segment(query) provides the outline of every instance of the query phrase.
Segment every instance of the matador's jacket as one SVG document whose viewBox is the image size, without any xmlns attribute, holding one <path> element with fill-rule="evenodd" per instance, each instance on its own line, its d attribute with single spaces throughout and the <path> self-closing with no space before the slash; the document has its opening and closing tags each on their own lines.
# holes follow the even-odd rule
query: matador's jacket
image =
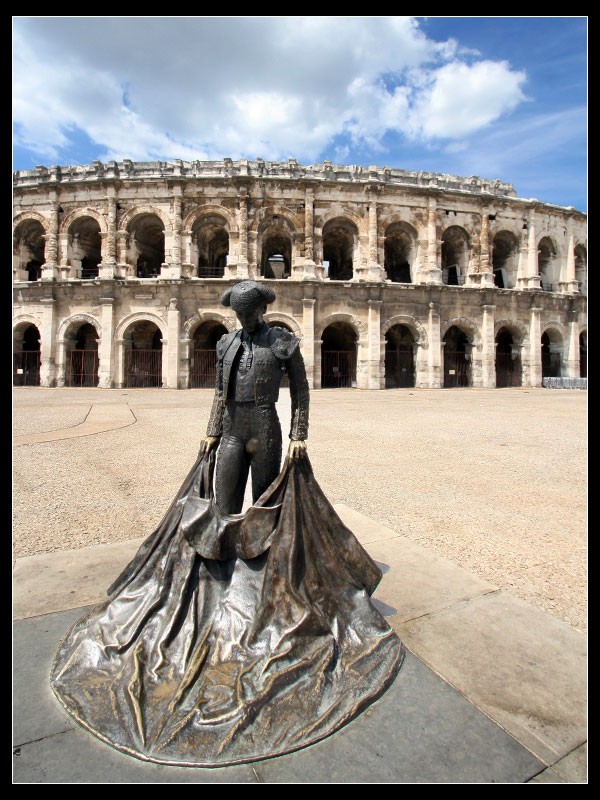
<svg viewBox="0 0 600 800">
<path fill-rule="evenodd" d="M 288 331 L 279 327 L 270 327 L 265 322 L 253 336 L 254 368 L 255 381 L 254 388 L 254 399 L 257 406 L 277 403 L 282 376 L 287 372 L 289 379 L 291 402 L 291 425 L 289 438 L 293 440 L 305 440 L 308 434 L 309 388 L 304 363 L 297 339 Z M 242 344 L 242 329 L 223 335 L 217 344 L 216 351 L 217 358 L 215 395 L 206 434 L 212 437 L 220 437 L 222 433 L 222 423 L 224 410 L 227 402 L 231 375 L 237 353 Z"/>
</svg>

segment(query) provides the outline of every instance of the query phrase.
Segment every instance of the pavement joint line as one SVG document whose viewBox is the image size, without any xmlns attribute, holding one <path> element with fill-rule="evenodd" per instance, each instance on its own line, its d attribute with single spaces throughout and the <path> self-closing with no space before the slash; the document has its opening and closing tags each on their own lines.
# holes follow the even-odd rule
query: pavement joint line
<svg viewBox="0 0 600 800">
<path fill-rule="evenodd" d="M 133 419 L 126 423 L 117 419 L 111 424 L 109 420 L 104 423 L 92 422 L 89 418 L 96 405 L 92 404 L 83 421 L 73 426 L 31 434 L 13 435 L 13 446 L 23 446 L 51 442 L 100 434 L 128 427 L 138 422 L 136 415 L 128 402 L 96 406 L 103 409 L 117 406 L 121 409 L 125 407 Z M 91 430 L 77 431 L 81 428 L 93 428 Z M 92 430 L 98 426 L 99 430 Z"/>
<path fill-rule="evenodd" d="M 27 740 L 23 742 L 13 745 L 13 753 L 16 755 L 21 755 L 14 753 L 16 750 L 27 746 L 33 744 L 47 740 L 57 736 L 63 735 L 64 733 L 68 733 L 74 730 L 76 730 L 75 726 L 72 726 L 60 731 L 56 731 L 52 733 L 33 739 Z"/>
</svg>

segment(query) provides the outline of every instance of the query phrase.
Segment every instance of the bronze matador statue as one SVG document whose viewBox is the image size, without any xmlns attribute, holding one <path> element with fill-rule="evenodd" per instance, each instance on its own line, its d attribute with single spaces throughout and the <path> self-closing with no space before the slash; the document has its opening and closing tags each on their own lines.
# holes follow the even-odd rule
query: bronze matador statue
<svg viewBox="0 0 600 800">
<path fill-rule="evenodd" d="M 292 414 L 288 455 L 294 460 L 305 455 L 308 429 L 309 388 L 298 340 L 284 328 L 268 326 L 263 319 L 267 306 L 275 300 L 275 293 L 268 287 L 248 279 L 228 289 L 221 296 L 221 303 L 234 309 L 242 328 L 224 335 L 218 342 L 215 396 L 205 438 L 201 441 L 200 454 L 205 455 L 218 444 L 215 472 L 215 499 L 221 511 L 227 514 L 239 514 L 242 510 L 249 470 L 252 477 L 252 497 L 254 503 L 276 478 L 280 471 L 282 451 L 282 432 L 276 408 L 282 378 L 287 372 L 290 387 Z"/>
</svg>

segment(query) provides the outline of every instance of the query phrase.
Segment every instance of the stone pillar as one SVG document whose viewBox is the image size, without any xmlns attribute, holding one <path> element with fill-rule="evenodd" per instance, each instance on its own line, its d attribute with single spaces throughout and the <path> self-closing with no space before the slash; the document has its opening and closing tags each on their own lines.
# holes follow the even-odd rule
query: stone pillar
<svg viewBox="0 0 600 800">
<path fill-rule="evenodd" d="M 437 234 L 437 205 L 435 196 L 431 196 L 429 200 L 427 230 L 427 283 L 431 283 L 438 284 L 442 282 L 442 271 L 439 262 L 438 252 L 440 245 Z"/>
<path fill-rule="evenodd" d="M 311 389 L 316 388 L 315 383 L 315 362 L 316 358 L 315 345 L 315 311 L 316 299 L 303 298 L 302 337 L 301 349 L 305 365 L 308 382 Z"/>
<path fill-rule="evenodd" d="M 378 211 L 376 197 L 373 193 L 369 200 L 368 251 L 367 280 L 380 282 L 385 278 L 384 271 L 378 263 Z"/>
<path fill-rule="evenodd" d="M 98 388 L 112 388 L 113 384 L 112 373 L 113 345 L 113 333 L 114 305 L 115 301 L 113 297 L 100 297 L 101 311 L 101 328 L 102 332 L 99 344 L 99 377 Z"/>
<path fill-rule="evenodd" d="M 429 388 L 441 388 L 443 384 L 443 366 L 439 303 L 429 302 L 428 328 L 429 348 L 428 352 L 429 358 Z"/>
<path fill-rule="evenodd" d="M 249 279 L 248 242 L 248 194 L 246 188 L 240 190 L 238 197 L 239 206 L 238 211 L 239 243 L 239 253 L 235 276 L 231 275 L 227 277 L 237 277 L 241 279 Z"/>
<path fill-rule="evenodd" d="M 367 355 L 367 384 L 366 388 L 373 389 L 382 389 L 382 382 L 381 339 L 381 311 L 382 301 L 369 299 L 368 304 Z"/>
<path fill-rule="evenodd" d="M 318 271 L 314 258 L 314 191 L 311 187 L 307 187 L 305 191 L 304 222 L 304 264 L 302 276 L 304 280 L 313 280 L 318 279 L 323 280 L 323 270 L 322 266 Z"/>
<path fill-rule="evenodd" d="M 527 276 L 528 244 L 526 231 L 521 231 L 517 268 L 516 284 L 515 288 L 520 289 L 526 289 L 528 285 Z"/>
<path fill-rule="evenodd" d="M 55 271 L 58 266 L 58 230 L 59 232 L 58 210 L 59 206 L 55 195 L 51 200 L 49 216 L 49 229 L 48 233 L 44 235 L 45 243 L 45 261 L 42 266 L 41 281 L 46 282 L 51 281 L 55 279 Z"/>
<path fill-rule="evenodd" d="M 168 346 L 166 350 L 166 360 L 167 364 L 165 366 L 165 351 L 163 346 L 163 384 L 168 388 L 179 388 L 179 377 L 178 373 L 179 365 L 179 323 L 180 313 L 177 308 L 178 300 L 171 297 L 167 314 L 167 328 Z"/>
<path fill-rule="evenodd" d="M 537 241 L 535 222 L 535 212 L 532 208 L 529 215 L 528 228 L 528 244 L 527 267 L 527 279 L 528 283 L 527 288 L 540 288 Z"/>
<path fill-rule="evenodd" d="M 193 339 L 187 338 L 181 338 L 179 345 L 179 389 L 187 389 L 191 388 L 190 383 L 191 351 L 191 347 L 193 343 Z"/>
<path fill-rule="evenodd" d="M 573 230 L 573 222 L 570 216 L 567 221 L 567 249 L 566 258 L 563 262 L 561 269 L 561 275 L 559 285 L 559 292 L 571 294 L 579 293 L 579 285 L 576 279 L 575 251 L 575 240 Z"/>
<path fill-rule="evenodd" d="M 484 209 L 481 216 L 480 247 L 479 265 L 476 273 L 470 275 L 471 283 L 480 286 L 494 286 L 493 271 L 491 263 L 490 251 L 489 216 L 486 208 Z"/>
<path fill-rule="evenodd" d="M 116 349 L 115 368 L 115 380 L 116 388 L 125 388 L 124 362 L 125 340 L 122 338 L 114 338 L 114 345 Z"/>
<path fill-rule="evenodd" d="M 541 346 L 541 313 L 542 309 L 539 307 L 532 307 L 530 321 L 530 341 L 529 364 L 529 385 L 532 387 L 542 387 L 542 369 Z"/>
<path fill-rule="evenodd" d="M 64 337 L 57 340 L 56 363 L 56 387 L 61 388 L 65 386 L 66 370 L 66 347 L 67 341 Z"/>
<path fill-rule="evenodd" d="M 482 308 L 482 337 L 481 360 L 481 367 L 482 373 L 481 384 L 483 388 L 494 388 L 496 384 L 495 359 L 495 339 L 494 335 L 495 315 L 495 306 L 486 304 Z"/>
<path fill-rule="evenodd" d="M 569 321 L 569 333 L 567 346 L 564 363 L 567 378 L 580 378 L 580 361 L 579 338 L 579 327 L 576 320 Z"/>
<path fill-rule="evenodd" d="M 106 233 L 102 235 L 102 242 L 101 261 L 99 265 L 99 277 L 106 280 L 110 280 L 114 278 L 116 269 L 117 259 L 117 233 L 116 229 L 117 209 L 117 204 L 114 186 L 110 185 L 107 189 L 107 213 L 108 229 Z"/>
<path fill-rule="evenodd" d="M 118 231 L 116 235 L 117 259 L 118 262 L 117 267 L 120 277 L 135 277 L 135 266 L 128 265 L 128 246 L 129 234 L 125 231 Z"/>
<path fill-rule="evenodd" d="M 42 317 L 42 328 L 40 332 L 40 385 L 46 387 L 55 387 L 55 340 L 57 320 L 56 319 L 56 302 L 53 298 L 45 297 L 40 300 L 43 306 Z"/>
<path fill-rule="evenodd" d="M 181 243 L 182 189 L 181 185 L 177 184 L 172 187 L 173 194 L 171 230 L 168 235 L 170 247 L 167 247 L 167 234 L 165 231 L 165 243 L 168 254 L 168 258 L 165 259 L 167 263 L 162 265 L 160 277 L 172 280 L 176 280 L 180 279 L 182 274 L 181 263 Z"/>
</svg>

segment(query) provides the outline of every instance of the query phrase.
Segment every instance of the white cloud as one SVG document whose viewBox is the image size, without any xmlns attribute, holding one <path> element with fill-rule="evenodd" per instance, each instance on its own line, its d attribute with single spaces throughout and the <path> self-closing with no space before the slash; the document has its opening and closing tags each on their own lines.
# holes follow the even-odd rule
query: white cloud
<svg viewBox="0 0 600 800">
<path fill-rule="evenodd" d="M 104 148 L 105 158 L 147 160 L 177 158 L 260 157 L 277 160 L 293 156 L 307 162 L 314 161 L 337 138 L 347 136 L 376 150 L 389 131 L 420 139 L 459 139 L 489 124 L 522 103 L 524 75 L 503 62 L 479 61 L 461 61 L 461 51 L 455 41 L 435 42 L 427 38 L 413 18 L 405 17 L 45 17 L 14 18 L 13 45 L 13 119 L 15 123 L 15 144 L 23 144 L 55 163 L 76 127 Z"/>
</svg>

